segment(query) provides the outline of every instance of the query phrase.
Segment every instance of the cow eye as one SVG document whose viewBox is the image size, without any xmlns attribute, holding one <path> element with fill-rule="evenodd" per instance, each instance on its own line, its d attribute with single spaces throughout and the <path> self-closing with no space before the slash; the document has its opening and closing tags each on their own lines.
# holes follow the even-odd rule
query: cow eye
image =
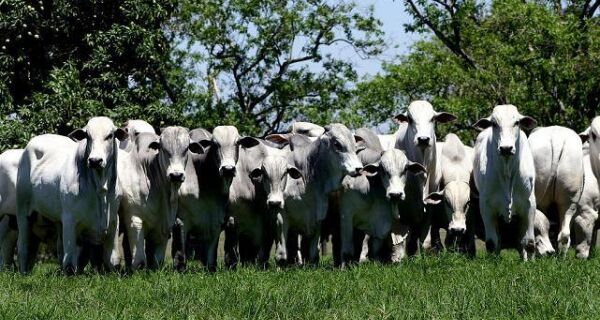
<svg viewBox="0 0 600 320">
<path fill-rule="evenodd" d="M 105 140 L 109 140 L 113 139 L 114 135 L 115 134 L 111 133 L 105 138 Z"/>
<path fill-rule="evenodd" d="M 520 122 L 518 121 L 517 120 L 514 124 L 514 126 L 519 126 Z"/>
<path fill-rule="evenodd" d="M 595 141 L 597 137 L 597 135 L 593 132 L 591 132 L 591 136 L 593 141 Z"/>
<path fill-rule="evenodd" d="M 341 150 L 342 148 L 342 146 L 340 142 L 334 140 L 333 144 L 336 149 Z"/>
<path fill-rule="evenodd" d="M 254 169 L 250 174 L 250 178 L 254 180 L 258 180 L 262 178 L 263 173 L 262 170 L 257 168 L 258 169 Z"/>
</svg>

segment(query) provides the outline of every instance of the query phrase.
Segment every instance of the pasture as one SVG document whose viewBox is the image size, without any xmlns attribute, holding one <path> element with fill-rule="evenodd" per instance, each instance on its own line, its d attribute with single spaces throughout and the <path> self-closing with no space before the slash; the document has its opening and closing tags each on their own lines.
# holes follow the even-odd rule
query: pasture
<svg viewBox="0 0 600 320">
<path fill-rule="evenodd" d="M 577 260 L 571 252 L 566 259 L 553 257 L 539 258 L 532 262 L 522 263 L 515 251 L 503 251 L 501 257 L 496 258 L 480 253 L 474 261 L 452 254 L 408 259 L 399 266 L 367 263 L 345 270 L 333 269 L 327 256 L 319 268 L 301 268 L 258 270 L 252 267 L 244 267 L 234 271 L 219 269 L 215 274 L 209 274 L 196 267 L 183 274 L 175 273 L 168 267 L 158 272 L 138 272 L 132 275 L 101 275 L 89 272 L 77 277 L 64 277 L 55 264 L 39 264 L 29 277 L 10 272 L 0 272 L 0 282 L 3 288 L 0 294 L 0 319 L 62 319 L 83 318 L 124 319 L 138 318 L 167 319 L 233 319 L 248 318 L 271 319 L 366 319 L 462 319 L 519 318 L 528 319 L 551 318 L 590 319 L 600 314 L 600 258 L 595 257 L 588 261 Z"/>
</svg>

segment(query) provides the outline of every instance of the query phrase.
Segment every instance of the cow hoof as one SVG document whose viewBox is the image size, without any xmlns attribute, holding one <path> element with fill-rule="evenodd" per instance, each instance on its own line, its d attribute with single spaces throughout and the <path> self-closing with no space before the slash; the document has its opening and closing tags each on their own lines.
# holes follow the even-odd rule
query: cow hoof
<svg viewBox="0 0 600 320">
<path fill-rule="evenodd" d="M 63 268 L 63 270 L 64 274 L 68 276 L 72 276 L 76 274 L 76 267 L 72 265 L 68 265 Z"/>
<path fill-rule="evenodd" d="M 486 249 L 488 253 L 495 253 L 496 249 L 496 247 L 495 243 L 491 240 L 486 240 Z"/>
</svg>

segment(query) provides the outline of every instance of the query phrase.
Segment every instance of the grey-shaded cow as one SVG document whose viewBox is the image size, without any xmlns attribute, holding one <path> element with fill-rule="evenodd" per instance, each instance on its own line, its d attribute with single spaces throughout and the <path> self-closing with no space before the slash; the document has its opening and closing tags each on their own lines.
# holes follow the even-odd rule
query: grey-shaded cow
<svg viewBox="0 0 600 320">
<path fill-rule="evenodd" d="M 446 123 L 457 119 L 454 115 L 444 112 L 438 112 L 434 110 L 431 104 L 425 101 L 414 101 L 409 105 L 405 114 L 399 114 L 394 118 L 401 124 L 396 134 L 396 148 L 405 152 L 408 160 L 419 163 L 426 168 L 427 174 L 420 173 L 416 174 L 409 173 L 408 177 L 406 195 L 408 204 L 407 209 L 402 211 L 402 223 L 397 225 L 392 232 L 393 241 L 395 246 L 394 250 L 405 250 L 399 247 L 404 245 L 408 254 L 415 254 L 418 248 L 419 241 L 426 250 L 432 246 L 427 241 L 431 225 L 431 212 L 425 212 L 424 198 L 430 193 L 438 190 L 441 177 L 441 170 L 437 153 L 435 127 L 435 123 Z M 399 258 L 403 255 L 394 255 Z"/>
<path fill-rule="evenodd" d="M 150 124 L 143 120 L 127 120 L 122 128 L 128 135 L 130 137 L 119 142 L 119 149 L 128 151 L 132 148 L 131 146 L 137 135 L 141 133 L 155 133 L 154 128 Z"/>
<path fill-rule="evenodd" d="M 32 224 L 38 215 L 56 223 L 62 240 L 62 267 L 68 273 L 77 272 L 79 255 L 83 244 L 102 245 L 104 266 L 111 268 L 119 264 L 118 253 L 115 249 L 115 241 L 118 228 L 117 213 L 119 202 L 119 192 L 117 182 L 117 140 L 127 139 L 127 135 L 123 130 L 117 129 L 108 117 L 96 117 L 89 120 L 85 127 L 74 131 L 67 137 L 49 134 L 35 137 L 27 144 L 19 165 L 17 184 L 17 210 L 19 267 L 21 272 L 30 272 L 37 250 L 37 241 L 32 233 Z"/>
<path fill-rule="evenodd" d="M 216 270 L 217 248 L 220 234 L 226 221 L 230 225 L 226 227 L 233 233 L 233 220 L 226 217 L 230 186 L 237 173 L 236 166 L 238 161 L 240 148 L 250 148 L 260 144 L 256 138 L 240 136 L 237 129 L 232 126 L 219 126 L 213 129 L 212 134 L 203 129 L 195 129 L 190 132 L 191 139 L 201 144 L 205 150 L 205 154 L 192 156 L 193 166 L 187 166 L 185 174 L 189 178 L 181 185 L 180 196 L 179 218 L 182 223 L 175 231 L 174 244 L 174 257 L 177 268 L 184 268 L 186 256 L 184 243 L 192 237 L 197 241 L 199 247 L 196 251 L 202 263 L 211 271 Z M 231 256 L 234 244 L 229 244 L 226 237 L 226 264 L 230 266 L 235 264 L 236 258 Z"/>
<path fill-rule="evenodd" d="M 534 223 L 536 208 L 535 189 L 535 171 L 533 158 L 526 135 L 520 128 L 532 129 L 536 123 L 533 118 L 521 115 L 514 105 L 500 105 L 495 107 L 490 117 L 481 119 L 474 126 L 483 130 L 476 139 L 473 174 L 475 183 L 479 193 L 479 200 L 481 215 L 485 229 L 486 245 L 488 252 L 499 253 L 501 248 L 501 237 L 511 237 L 511 234 L 501 234 L 500 230 L 503 224 L 510 224 L 516 226 L 516 235 L 523 260 L 532 259 L 535 253 L 534 236 Z"/>
<path fill-rule="evenodd" d="M 166 127 L 159 136 L 153 133 L 141 133 L 136 135 L 129 152 L 120 151 L 118 164 L 119 180 L 123 195 L 120 206 L 119 214 L 125 230 L 127 245 L 126 264 L 132 268 L 136 269 L 145 265 L 153 269 L 163 264 L 167 242 L 170 237 L 171 229 L 175 222 L 178 206 L 178 194 L 180 186 L 187 179 L 185 170 L 191 157 L 187 152 L 202 153 L 203 149 L 198 142 L 191 142 L 188 130 L 181 127 Z"/>
<path fill-rule="evenodd" d="M 583 150 L 584 154 L 583 162 L 584 172 L 584 184 L 582 194 L 578 204 L 578 210 L 573 222 L 573 226 L 575 235 L 575 243 L 574 243 L 578 258 L 585 259 L 589 257 L 596 243 L 598 224 L 598 211 L 600 208 L 600 192 L 597 180 L 592 170 L 589 153 L 589 144 L 586 143 Z"/>
<path fill-rule="evenodd" d="M 580 199 L 584 180 L 583 157 L 582 144 L 580 139 L 574 131 L 565 127 L 554 126 L 550 127 L 538 128 L 531 133 L 528 139 L 533 157 L 535 169 L 535 197 L 538 209 L 545 214 L 550 221 L 550 226 L 557 225 L 559 230 L 551 229 L 551 233 L 558 234 L 553 244 L 558 245 L 559 252 L 565 255 L 570 245 L 570 231 L 571 221 L 577 210 L 577 205 Z"/>
<path fill-rule="evenodd" d="M 17 240 L 16 219 L 16 182 L 19 162 L 23 153 L 23 149 L 13 149 L 4 151 L 0 156 L 0 244 L 1 254 L 0 258 L 2 259 L 0 266 L 5 267 L 11 267 L 14 263 L 13 259 Z"/>
<path fill-rule="evenodd" d="M 475 218 L 473 215 L 479 213 L 471 211 L 471 197 L 472 193 L 470 184 L 473 167 L 473 149 L 463 144 L 459 137 L 454 134 L 447 134 L 443 143 L 438 143 L 441 171 L 440 191 L 430 193 L 425 200 L 427 204 L 437 205 L 433 228 L 443 228 L 447 230 L 446 247 L 455 250 L 464 251 L 474 256 L 475 252 Z"/>
<path fill-rule="evenodd" d="M 354 135 L 342 124 L 332 124 L 325 127 L 325 133 L 312 142 L 307 136 L 297 135 L 288 136 L 292 155 L 291 164 L 299 170 L 303 178 L 293 180 L 287 185 L 288 195 L 282 217 L 283 221 L 282 225 L 288 229 L 281 232 L 286 238 L 280 241 L 290 244 L 295 243 L 289 239 L 293 239 L 297 233 L 302 236 L 301 248 L 302 256 L 311 264 L 316 264 L 319 259 L 319 239 L 321 231 L 321 225 L 328 211 L 328 198 L 331 193 L 341 188 L 341 180 L 346 174 L 357 176 L 363 167 L 356 154 L 357 148 Z M 277 139 L 286 138 L 276 134 Z M 288 260 L 292 257 L 288 253 Z"/>
</svg>

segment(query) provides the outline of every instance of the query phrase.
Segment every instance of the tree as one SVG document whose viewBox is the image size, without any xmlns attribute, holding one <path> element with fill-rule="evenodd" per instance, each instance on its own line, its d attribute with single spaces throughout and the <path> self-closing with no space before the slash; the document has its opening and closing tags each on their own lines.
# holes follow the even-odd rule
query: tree
<svg viewBox="0 0 600 320">
<path fill-rule="evenodd" d="M 188 94 L 185 75 L 173 54 L 173 42 L 163 30 L 177 8 L 177 3 L 169 0 L 137 1 L 88 0 L 84 1 L 47 0 L 35 1 L 13 0 L 0 2 L 0 107 L 3 117 L 0 121 L 0 149 L 24 145 L 32 135 L 47 132 L 66 134 L 76 127 L 84 125 L 88 118 L 95 115 L 111 115 L 118 123 L 133 117 L 142 117 L 158 127 L 162 123 L 176 123 L 181 119 Z"/>
<path fill-rule="evenodd" d="M 362 109 L 370 104 L 372 110 L 383 112 L 373 114 L 371 120 L 379 120 L 396 102 L 404 105 L 411 100 L 423 98 L 432 101 L 435 107 L 456 113 L 461 120 L 448 130 L 466 129 L 479 118 L 489 115 L 494 104 L 514 103 L 522 113 L 535 117 L 541 125 L 560 124 L 579 130 L 583 129 L 600 108 L 600 20 L 596 14 L 600 1 L 575 1 L 571 2 L 498 0 L 488 2 L 469 0 L 405 0 L 405 5 L 413 20 L 405 26 L 408 31 L 421 33 L 431 36 L 416 43 L 408 54 L 384 66 L 384 72 L 370 80 L 358 85 L 359 89 L 353 103 L 355 109 Z M 474 132 L 463 130 L 463 137 L 472 137 Z"/>
<path fill-rule="evenodd" d="M 194 83 L 200 87 L 198 92 L 207 92 L 212 96 L 192 105 L 188 111 L 195 121 L 209 127 L 223 123 L 234 123 L 245 132 L 255 134 L 264 134 L 281 129 L 282 125 L 294 119 L 307 119 L 324 124 L 337 116 L 346 107 L 338 102 L 346 99 L 358 77 L 352 65 L 341 58 L 327 52 L 327 48 L 343 45 L 363 56 L 377 55 L 383 44 L 379 21 L 373 17 L 372 8 L 361 13 L 354 2 L 335 2 L 320 0 L 283 1 L 279 0 L 218 0 L 190 1 L 183 2 L 181 13 L 173 26 L 181 42 L 180 49 L 191 53 L 188 64 L 196 68 L 197 76 Z"/>
</svg>

